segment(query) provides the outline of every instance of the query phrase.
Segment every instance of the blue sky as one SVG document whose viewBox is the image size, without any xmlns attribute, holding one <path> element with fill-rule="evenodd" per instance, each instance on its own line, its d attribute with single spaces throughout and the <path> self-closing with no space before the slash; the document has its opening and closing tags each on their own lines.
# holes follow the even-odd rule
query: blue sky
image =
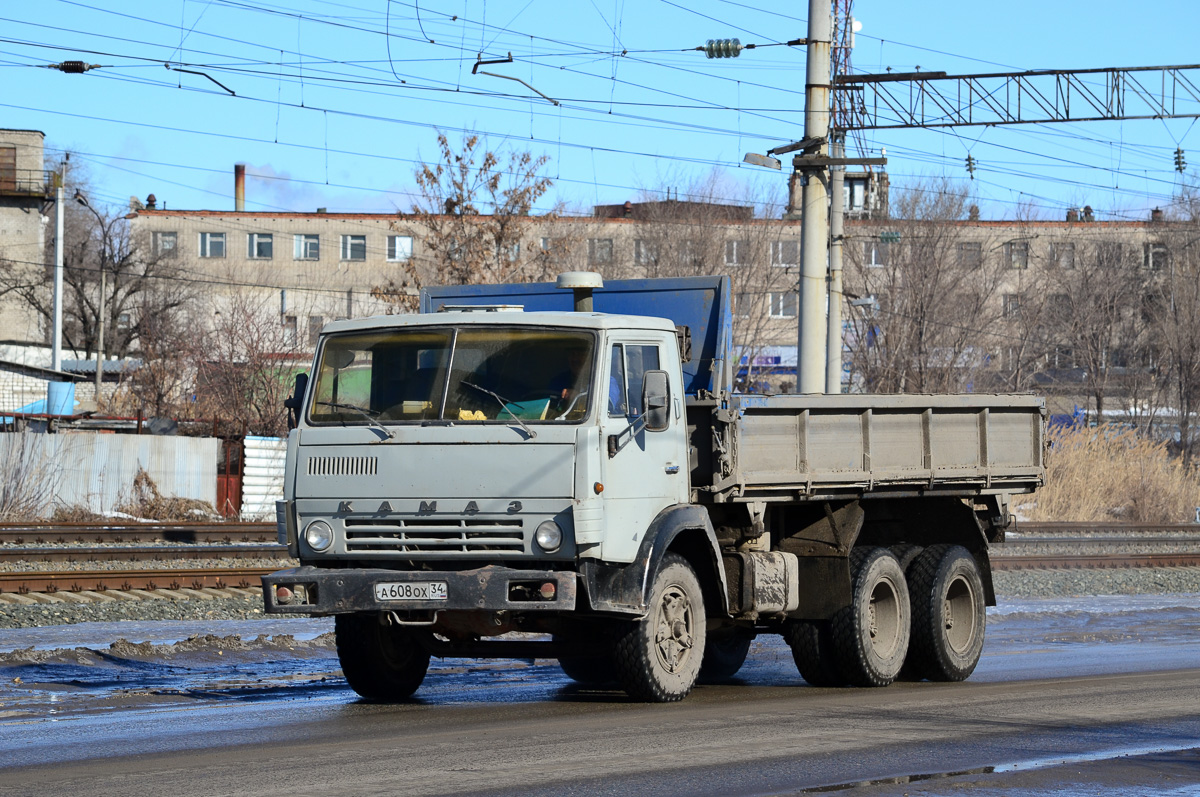
<svg viewBox="0 0 1200 797">
<path fill-rule="evenodd" d="M 232 164 L 248 164 L 247 207 L 256 210 L 407 210 L 412 201 L 414 163 L 436 155 L 436 132 L 480 131 L 490 143 L 547 155 L 554 188 L 541 205 L 562 202 L 575 209 L 637 198 L 642 191 L 686 190 L 711 178 L 720 198 L 785 198 L 786 175 L 741 164 L 742 155 L 801 138 L 805 51 L 777 44 L 807 35 L 806 2 L 563 0 L 404 2 L 397 0 L 47 0 L 11 2 L 0 5 L 0 126 L 44 130 L 50 163 L 64 147 L 90 176 L 94 198 L 116 206 L 151 193 L 175 209 L 232 209 Z M 1176 146 L 1200 166 L 1200 130 L 1188 119 L 942 130 L 869 131 L 861 138 L 869 156 L 886 149 L 893 186 L 943 176 L 965 181 L 986 218 L 1012 218 L 1024 204 L 1047 218 L 1061 218 L 1065 207 L 1091 204 L 1102 218 L 1143 218 L 1151 207 L 1168 205 L 1181 183 L 1172 161 Z M 1200 62 L 1195 39 L 1200 7 L 1194 0 L 1163 0 L 1142 4 L 1102 0 L 1085 3 L 856 0 L 853 14 L 862 24 L 852 59 L 856 71 L 943 71 L 954 74 L 1021 70 L 1176 65 Z M 691 49 L 711 38 L 734 38 L 761 46 L 733 59 L 710 60 Z M 66 74 L 38 66 L 67 59 L 103 65 L 85 74 Z M 515 80 L 471 73 L 479 54 L 484 60 L 514 59 L 478 70 L 519 79 L 560 104 L 555 105 Z M 970 181 L 963 162 L 968 153 L 979 163 Z"/>
</svg>

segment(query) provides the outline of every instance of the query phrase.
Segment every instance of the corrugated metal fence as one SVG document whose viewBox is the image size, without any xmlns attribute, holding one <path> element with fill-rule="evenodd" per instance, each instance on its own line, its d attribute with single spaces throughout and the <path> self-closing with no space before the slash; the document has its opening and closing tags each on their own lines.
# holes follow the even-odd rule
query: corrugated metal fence
<svg viewBox="0 0 1200 797">
<path fill-rule="evenodd" d="M 195 499 L 213 506 L 216 496 L 216 462 L 220 441 L 214 438 L 92 433 L 40 434 L 15 433 L 0 435 L 1 479 L 15 487 L 20 478 L 31 479 L 41 486 L 38 495 L 45 495 L 47 504 L 42 511 L 47 514 L 55 507 L 83 507 L 95 512 L 108 513 L 133 498 L 135 476 L 140 469 L 148 474 L 162 496 Z M 8 472 L 17 467 L 23 472 Z"/>
<path fill-rule="evenodd" d="M 286 439 L 269 437 L 247 436 L 244 441 L 242 520 L 275 520 L 275 501 L 283 499 L 284 468 L 286 449 Z"/>
</svg>

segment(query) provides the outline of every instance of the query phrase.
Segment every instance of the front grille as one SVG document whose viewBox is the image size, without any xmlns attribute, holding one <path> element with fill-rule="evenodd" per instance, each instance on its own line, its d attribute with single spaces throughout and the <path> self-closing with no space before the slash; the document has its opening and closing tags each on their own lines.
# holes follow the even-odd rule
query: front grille
<svg viewBox="0 0 1200 797">
<path fill-rule="evenodd" d="M 354 476 L 358 475 L 369 476 L 377 474 L 378 461 L 377 457 L 350 456 L 346 457 L 338 457 L 325 456 L 321 457 L 309 457 L 307 461 L 307 474 L 325 476 Z"/>
<path fill-rule="evenodd" d="M 521 554 L 527 550 L 522 520 L 434 520 L 422 518 L 404 519 L 360 519 L 346 518 L 346 552 L 387 552 L 438 556 L 480 553 L 504 553 Z"/>
</svg>

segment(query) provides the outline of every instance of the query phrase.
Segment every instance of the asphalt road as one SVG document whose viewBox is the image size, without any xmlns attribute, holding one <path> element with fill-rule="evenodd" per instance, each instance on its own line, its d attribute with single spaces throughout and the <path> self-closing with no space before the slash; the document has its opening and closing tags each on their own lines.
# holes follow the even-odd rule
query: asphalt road
<svg viewBox="0 0 1200 797">
<path fill-rule="evenodd" d="M 575 688 L 552 663 L 442 664 L 411 703 L 381 706 L 358 703 L 320 652 L 289 677 L 267 677 L 280 658 L 278 651 L 248 670 L 232 661 L 225 678 L 165 689 L 147 661 L 144 689 L 126 688 L 70 709 L 71 682 L 43 686 L 36 714 L 0 716 L 0 795 L 204 795 L 644 794 L 671 795 L 794 794 L 859 784 L 854 794 L 872 794 L 1200 794 L 1200 667 L 1200 641 L 1113 642 L 1092 629 L 1077 638 L 1004 640 L 1002 627 L 976 678 L 961 684 L 899 683 L 885 689 L 815 689 L 800 680 L 776 637 L 761 638 L 738 683 L 699 686 L 685 702 L 661 707 L 628 702 L 619 693 Z"/>
</svg>

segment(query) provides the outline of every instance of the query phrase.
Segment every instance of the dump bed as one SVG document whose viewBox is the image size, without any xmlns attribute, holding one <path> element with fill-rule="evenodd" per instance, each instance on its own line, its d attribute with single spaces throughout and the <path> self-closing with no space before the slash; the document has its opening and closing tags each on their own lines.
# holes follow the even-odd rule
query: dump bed
<svg viewBox="0 0 1200 797">
<path fill-rule="evenodd" d="M 697 458 L 693 470 L 693 485 L 713 500 L 726 501 L 857 495 L 977 495 L 1031 492 L 1044 482 L 1044 400 L 1033 395 L 730 395 L 720 402 L 694 402 L 688 411 Z"/>
</svg>

